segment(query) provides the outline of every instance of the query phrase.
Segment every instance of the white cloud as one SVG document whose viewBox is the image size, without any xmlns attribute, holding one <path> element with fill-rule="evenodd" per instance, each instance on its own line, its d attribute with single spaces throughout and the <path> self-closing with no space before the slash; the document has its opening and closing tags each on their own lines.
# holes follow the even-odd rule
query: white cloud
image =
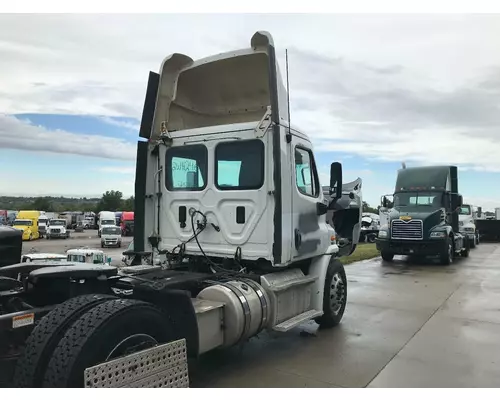
<svg viewBox="0 0 500 400">
<path fill-rule="evenodd" d="M 0 146 L 4 149 L 16 149 L 28 151 L 40 151 L 52 153 L 60 153 L 120 160 L 135 160 L 136 154 L 136 144 L 119 139 L 107 136 L 95 135 L 87 135 L 77 134 L 60 130 L 50 130 L 43 127 L 30 124 L 29 121 L 22 121 L 12 116 L 4 115 L 0 114 Z"/>
<path fill-rule="evenodd" d="M 136 170 L 135 167 L 131 166 L 133 167 L 104 167 L 96 168 L 97 171 L 109 173 L 128 174 L 135 174 Z"/>
<path fill-rule="evenodd" d="M 63 113 L 102 116 L 106 122 L 131 130 L 137 130 L 138 125 L 106 118 L 114 116 L 140 117 L 145 93 L 148 71 L 158 69 L 164 57 L 175 52 L 185 53 L 195 59 L 212 54 L 248 46 L 251 35 L 257 30 L 268 30 L 274 35 L 280 63 L 284 67 L 284 49 L 289 48 L 292 120 L 311 135 L 317 151 L 343 152 L 346 158 L 354 154 L 375 160 L 417 163 L 454 163 L 465 169 L 500 172 L 500 70 L 500 17 L 495 15 L 170 15 L 32 15 L 0 15 L 0 68 L 2 75 L 0 86 L 0 110 L 5 113 Z M 78 135 L 31 126 L 3 115 L 0 119 L 0 145 L 9 148 L 62 152 L 75 151 L 79 154 L 134 161 L 135 145 L 112 138 Z M 372 177 L 364 171 L 365 193 L 376 188 L 369 185 Z M 329 171 L 321 171 L 321 183 L 327 183 Z M 346 181 L 358 174 L 346 170 Z"/>
</svg>

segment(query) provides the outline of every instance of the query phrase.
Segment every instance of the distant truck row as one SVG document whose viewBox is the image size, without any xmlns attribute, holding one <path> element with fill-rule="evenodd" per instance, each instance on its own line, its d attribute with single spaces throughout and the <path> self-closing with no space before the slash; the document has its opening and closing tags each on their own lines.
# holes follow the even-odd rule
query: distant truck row
<svg viewBox="0 0 500 400">
<path fill-rule="evenodd" d="M 59 238 L 66 239 L 70 236 L 69 229 L 73 229 L 83 231 L 83 229 L 98 229 L 98 237 L 101 237 L 102 227 L 106 226 L 111 227 L 118 227 L 122 236 L 132 236 L 134 232 L 134 212 L 126 211 L 120 212 L 102 211 L 96 215 L 92 212 L 71 212 L 55 213 L 33 210 L 23 210 L 19 211 L 7 210 L 0 210 L 0 225 L 9 225 L 14 228 L 22 231 L 22 237 L 24 241 L 36 240 L 42 238 L 52 239 Z"/>
</svg>

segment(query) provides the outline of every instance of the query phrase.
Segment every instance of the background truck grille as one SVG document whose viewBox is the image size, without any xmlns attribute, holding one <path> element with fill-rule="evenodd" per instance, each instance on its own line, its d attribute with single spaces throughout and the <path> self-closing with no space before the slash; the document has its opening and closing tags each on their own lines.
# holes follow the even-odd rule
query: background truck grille
<svg viewBox="0 0 500 400">
<path fill-rule="evenodd" d="M 406 222 L 399 220 L 392 220 L 391 238 L 396 239 L 410 240 L 413 239 L 423 239 L 423 227 L 422 220 L 411 220 Z"/>
<path fill-rule="evenodd" d="M 62 231 L 59 229 L 53 229 L 52 228 L 51 233 L 59 233 Z"/>
</svg>

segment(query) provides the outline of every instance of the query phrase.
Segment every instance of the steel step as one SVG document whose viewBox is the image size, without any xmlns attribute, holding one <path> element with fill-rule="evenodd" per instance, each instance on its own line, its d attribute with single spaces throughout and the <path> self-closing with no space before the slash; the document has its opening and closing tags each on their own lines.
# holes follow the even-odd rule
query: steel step
<svg viewBox="0 0 500 400">
<path fill-rule="evenodd" d="M 324 313 L 322 311 L 314 310 L 309 310 L 277 325 L 272 329 L 275 331 L 282 332 L 286 332 L 301 324 L 302 323 L 320 316 Z"/>
<path fill-rule="evenodd" d="M 282 282 L 282 283 L 270 286 L 269 289 L 273 292 L 278 292 L 287 290 L 297 286 L 306 285 L 310 284 L 316 281 L 317 277 L 313 276 L 302 276 L 304 277 L 297 278 L 287 281 Z"/>
</svg>

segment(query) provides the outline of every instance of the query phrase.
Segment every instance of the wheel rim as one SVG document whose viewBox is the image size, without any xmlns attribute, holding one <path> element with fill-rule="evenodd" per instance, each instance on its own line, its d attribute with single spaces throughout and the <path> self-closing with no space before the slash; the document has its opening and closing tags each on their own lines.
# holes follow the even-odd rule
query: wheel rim
<svg viewBox="0 0 500 400">
<path fill-rule="evenodd" d="M 145 334 L 136 334 L 128 337 L 124 339 L 114 347 L 112 351 L 108 355 L 105 361 L 107 361 L 143 350 L 158 345 L 158 341 L 149 335 Z"/>
<path fill-rule="evenodd" d="M 345 301 L 345 284 L 341 275 L 337 271 L 332 278 L 330 289 L 330 308 L 334 315 L 338 315 Z"/>
</svg>

